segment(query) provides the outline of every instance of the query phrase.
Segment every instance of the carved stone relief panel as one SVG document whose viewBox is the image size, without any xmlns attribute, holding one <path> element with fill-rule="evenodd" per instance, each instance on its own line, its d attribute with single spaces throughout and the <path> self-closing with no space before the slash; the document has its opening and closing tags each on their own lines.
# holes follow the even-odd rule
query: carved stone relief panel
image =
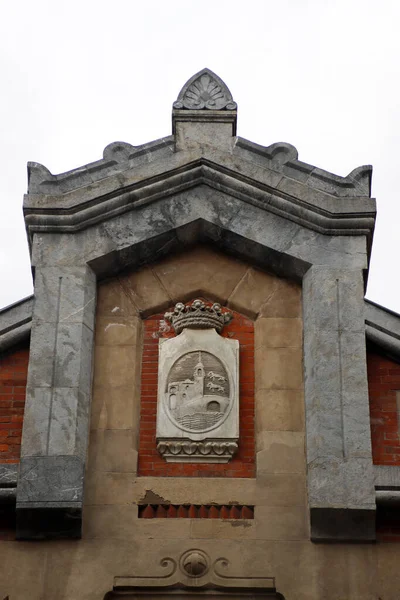
<svg viewBox="0 0 400 600">
<path fill-rule="evenodd" d="M 195 74 L 185 85 L 179 94 L 178 98 L 173 105 L 174 109 L 205 110 L 236 110 L 237 106 L 232 97 L 231 93 L 224 82 L 214 73 L 208 69 L 203 70 Z"/>
<path fill-rule="evenodd" d="M 177 304 L 174 313 L 166 313 L 165 318 L 173 323 L 178 336 L 170 339 L 160 339 L 159 356 L 157 421 L 157 447 L 160 454 L 169 462 L 228 462 L 237 451 L 239 435 L 238 363 L 239 359 L 239 344 L 237 340 L 223 338 L 217 333 L 231 317 L 230 313 L 223 313 L 218 303 L 209 308 L 201 300 L 196 300 L 190 305 Z"/>
<path fill-rule="evenodd" d="M 222 556 L 211 558 L 208 553 L 201 549 L 191 548 L 182 553 L 179 557 L 167 556 L 162 558 L 151 576 L 147 575 L 115 576 L 114 581 L 113 591 L 106 594 L 104 600 L 112 600 L 122 596 L 127 600 L 136 600 L 143 597 L 149 598 L 156 597 L 160 600 L 169 600 L 173 597 L 186 599 L 201 596 L 202 600 L 214 600 L 219 597 L 224 600 L 236 600 L 240 598 L 248 600 L 261 599 L 285 600 L 283 596 L 276 591 L 275 578 L 266 576 L 238 576 L 232 566 L 230 560 Z"/>
<path fill-rule="evenodd" d="M 130 575 L 114 577 L 113 591 L 106 594 L 103 600 L 111 600 L 122 597 L 126 600 L 137 600 L 141 598 L 151 598 L 155 597 L 159 600 L 171 600 L 172 597 L 185 599 L 195 597 L 204 600 L 215 600 L 219 597 L 224 600 L 237 600 L 241 598 L 245 600 L 266 599 L 284 600 L 283 595 L 276 591 L 275 577 L 255 576 L 238 577 L 229 560 L 222 556 L 212 559 L 205 551 L 198 548 L 190 548 L 178 557 L 168 556 L 161 559 L 152 576 Z M 160 567 L 162 571 L 159 575 Z"/>
</svg>

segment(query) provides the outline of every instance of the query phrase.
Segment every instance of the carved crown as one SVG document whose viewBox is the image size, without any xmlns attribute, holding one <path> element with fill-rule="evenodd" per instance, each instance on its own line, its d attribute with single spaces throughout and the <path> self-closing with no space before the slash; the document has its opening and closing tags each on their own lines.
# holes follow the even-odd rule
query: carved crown
<svg viewBox="0 0 400 600">
<path fill-rule="evenodd" d="M 181 301 L 176 304 L 173 312 L 167 312 L 164 316 L 165 320 L 172 324 L 177 334 L 181 333 L 184 328 L 199 329 L 208 329 L 215 328 L 219 334 L 222 330 L 224 325 L 230 323 L 233 318 L 232 312 L 222 312 L 221 305 L 216 302 L 210 306 L 206 305 L 202 300 L 196 299 L 191 303 L 185 305 Z"/>
</svg>

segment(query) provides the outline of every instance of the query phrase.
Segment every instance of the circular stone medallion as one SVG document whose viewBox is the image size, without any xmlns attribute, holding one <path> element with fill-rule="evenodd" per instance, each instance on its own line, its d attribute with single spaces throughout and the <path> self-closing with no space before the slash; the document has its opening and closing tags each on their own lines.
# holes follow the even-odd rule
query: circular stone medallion
<svg viewBox="0 0 400 600">
<path fill-rule="evenodd" d="M 187 575 L 191 577 L 200 577 L 204 575 L 208 570 L 209 566 L 209 561 L 207 555 L 203 552 L 199 550 L 190 550 L 183 554 L 180 561 L 181 570 Z"/>
</svg>

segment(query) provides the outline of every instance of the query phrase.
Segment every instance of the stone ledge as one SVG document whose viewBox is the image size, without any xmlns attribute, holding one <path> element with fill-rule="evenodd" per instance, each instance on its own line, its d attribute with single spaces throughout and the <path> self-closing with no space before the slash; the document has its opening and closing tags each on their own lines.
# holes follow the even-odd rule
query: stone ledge
<svg viewBox="0 0 400 600">
<path fill-rule="evenodd" d="M 332 543 L 355 542 L 362 543 L 375 542 L 376 538 L 375 517 L 375 510 L 366 510 L 335 508 L 310 508 L 310 515 L 311 541 L 318 543 Z"/>
<path fill-rule="evenodd" d="M 17 523 L 16 540 L 32 540 L 55 539 L 71 538 L 78 539 L 82 537 L 82 507 L 80 503 L 76 503 L 69 506 L 57 507 L 22 507 L 18 505 L 16 513 Z"/>
<path fill-rule="evenodd" d="M 374 474 L 375 488 L 383 490 L 400 490 L 400 466 L 390 465 L 374 465 L 373 468 Z"/>
<path fill-rule="evenodd" d="M 17 480 L 19 464 L 0 464 L 0 488 L 15 488 L 17 484 Z"/>
<path fill-rule="evenodd" d="M 22 457 L 18 481 L 16 514 L 17 518 L 17 539 L 23 540 L 32 539 L 51 539 L 68 537 L 77 538 L 81 537 L 83 484 L 84 464 L 82 459 L 76 456 L 35 456 L 31 457 Z"/>
<path fill-rule="evenodd" d="M 365 323 L 367 340 L 382 349 L 388 357 L 398 362 L 400 359 L 400 315 L 394 312 L 368 300 L 365 300 Z"/>
</svg>

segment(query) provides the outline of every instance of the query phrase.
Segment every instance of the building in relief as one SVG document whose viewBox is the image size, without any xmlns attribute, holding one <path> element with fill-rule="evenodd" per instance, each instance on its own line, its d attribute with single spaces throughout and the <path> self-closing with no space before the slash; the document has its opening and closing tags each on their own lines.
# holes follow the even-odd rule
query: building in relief
<svg viewBox="0 0 400 600">
<path fill-rule="evenodd" d="M 193 429 L 210 427 L 222 418 L 229 404 L 229 384 L 227 375 L 223 366 L 217 358 L 209 354 L 205 355 L 209 362 L 217 365 L 218 372 L 208 371 L 207 376 L 202 359 L 202 351 L 187 354 L 177 361 L 173 367 L 174 371 L 183 370 L 183 362 L 196 360 L 195 356 L 198 355 L 198 361 L 193 370 L 193 377 L 177 381 L 168 382 L 167 394 L 170 411 L 175 414 L 177 419 L 184 424 L 185 416 L 193 421 L 188 426 Z M 174 379 L 174 374 L 168 377 Z M 199 421 L 199 427 L 195 424 Z"/>
<path fill-rule="evenodd" d="M 225 83 L 207 68 L 189 78 L 172 107 L 172 135 L 138 146 L 119 141 L 105 147 L 101 160 L 55 176 L 40 163 L 28 163 L 28 191 L 23 202 L 35 293 L 0 312 L 0 600 L 105 600 L 173 597 L 229 600 L 234 597 L 297 600 L 398 600 L 400 588 L 400 316 L 364 299 L 376 214 L 375 200 L 371 196 L 371 166 L 362 166 L 341 177 L 300 161 L 293 145 L 279 142 L 263 147 L 237 135 L 237 104 Z M 260 118 L 265 118 L 265 103 L 254 87 L 247 91 Z"/>
</svg>

